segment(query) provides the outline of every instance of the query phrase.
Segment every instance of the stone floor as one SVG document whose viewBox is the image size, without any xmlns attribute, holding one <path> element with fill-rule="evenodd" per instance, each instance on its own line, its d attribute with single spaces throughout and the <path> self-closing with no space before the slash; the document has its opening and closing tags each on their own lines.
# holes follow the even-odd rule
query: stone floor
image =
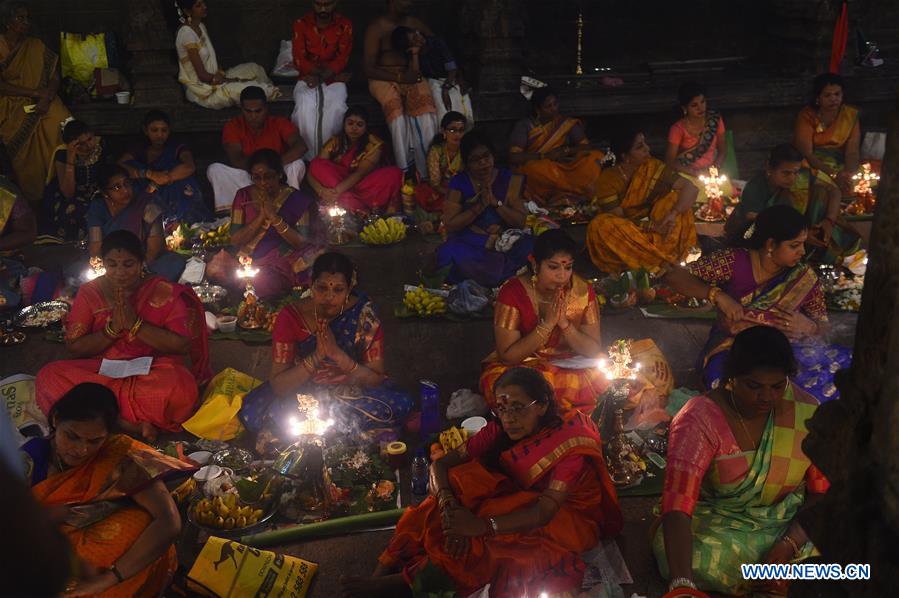
<svg viewBox="0 0 899 598">
<path fill-rule="evenodd" d="M 388 370 L 399 385 L 415 391 L 418 379 L 427 378 L 439 383 L 444 401 L 458 387 L 476 388 L 481 359 L 492 350 L 492 334 L 490 321 L 450 322 L 446 321 L 402 320 L 393 316 L 393 308 L 402 300 L 402 284 L 417 282 L 416 272 L 426 265 L 435 245 L 414 235 L 402 244 L 387 248 L 348 247 L 343 249 L 359 266 L 359 287 L 376 301 L 385 328 Z M 698 386 L 695 361 L 705 341 L 710 326 L 707 320 L 664 320 L 644 318 L 637 308 L 620 311 L 603 311 L 602 332 L 605 343 L 622 337 L 654 339 L 671 364 L 677 385 Z M 314 597 L 337 596 L 339 575 L 368 575 L 391 535 L 388 530 L 357 535 L 316 540 L 283 547 L 282 551 L 319 563 L 319 569 L 310 595 Z M 656 498 L 626 498 L 621 500 L 625 518 L 625 530 L 618 542 L 635 582 L 624 589 L 627 596 L 634 592 L 649 596 L 661 596 L 666 588 L 656 569 L 647 540 Z M 25 343 L 15 348 L 0 348 L 0 378 L 15 373 L 35 374 L 44 363 L 66 357 L 63 345 L 49 342 L 39 333 L 30 333 Z M 211 359 L 214 370 L 233 367 L 260 378 L 267 377 L 270 364 L 270 346 L 250 346 L 238 341 L 216 341 L 211 343 Z M 47 268 L 63 265 L 79 254 L 72 246 L 34 248 L 29 257 L 30 263 Z M 833 341 L 847 344 L 853 343 L 856 317 L 852 315 L 833 314 Z M 580 259 L 577 268 L 585 276 L 593 276 L 589 262 Z M 583 226 L 570 231 L 576 237 L 583 237 Z"/>
</svg>

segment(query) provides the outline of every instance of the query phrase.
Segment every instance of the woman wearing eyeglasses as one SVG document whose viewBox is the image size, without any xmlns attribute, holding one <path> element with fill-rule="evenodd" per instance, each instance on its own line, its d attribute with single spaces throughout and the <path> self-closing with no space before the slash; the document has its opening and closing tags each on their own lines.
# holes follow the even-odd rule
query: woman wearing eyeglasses
<svg viewBox="0 0 899 598">
<path fill-rule="evenodd" d="M 406 510 L 371 579 L 344 579 L 345 590 L 360 595 L 396 595 L 429 563 L 446 576 L 445 582 L 460 596 L 470 595 L 489 583 L 493 597 L 578 594 L 586 567 L 579 554 L 621 531 L 623 521 L 617 497 L 605 465 L 599 433 L 590 418 L 576 411 L 562 419 L 557 413 L 552 388 L 538 371 L 521 367 L 508 370 L 496 383 L 496 418 L 463 445 L 431 464 L 431 496 L 420 505 Z"/>
<path fill-rule="evenodd" d="M 467 127 L 467 119 L 462 113 L 451 111 L 445 114 L 441 121 L 441 132 L 434 139 L 427 155 L 428 180 L 420 182 L 416 187 L 415 192 L 416 201 L 424 211 L 438 213 L 442 212 L 445 199 L 449 189 L 449 181 L 457 174 L 463 171 L 463 165 L 460 148 L 461 141 Z"/>
<path fill-rule="evenodd" d="M 153 196 L 147 193 L 135 194 L 132 182 L 126 169 L 119 165 L 105 165 L 98 173 L 98 194 L 91 202 L 86 216 L 89 242 L 88 249 L 91 257 L 100 257 L 103 237 L 116 230 L 127 230 L 139 238 L 145 250 L 145 260 L 151 272 L 158 274 L 172 282 L 177 282 L 184 268 L 185 258 L 175 253 L 166 251 L 161 209 L 154 201 Z"/>
<path fill-rule="evenodd" d="M 458 282 L 470 279 L 485 287 L 497 287 L 527 264 L 527 257 L 533 245 L 533 236 L 522 232 L 526 224 L 527 214 L 523 204 L 524 176 L 514 174 L 508 169 L 495 167 L 495 151 L 490 141 L 477 131 L 471 131 L 462 138 L 460 149 L 465 170 L 450 180 L 443 213 L 443 220 L 448 236 L 446 242 L 437 249 L 437 266 L 448 269 L 447 282 Z M 508 229 L 518 229 L 517 234 L 503 235 Z"/>
<path fill-rule="evenodd" d="M 253 184 L 238 191 L 233 202 L 231 220 L 231 245 L 236 248 L 239 254 L 252 256 L 254 266 L 260 270 L 253 282 L 258 298 L 275 297 L 288 294 L 294 286 L 308 280 L 312 263 L 325 247 L 324 230 L 313 198 L 287 185 L 281 159 L 277 152 L 262 148 L 249 157 L 247 167 Z"/>
</svg>

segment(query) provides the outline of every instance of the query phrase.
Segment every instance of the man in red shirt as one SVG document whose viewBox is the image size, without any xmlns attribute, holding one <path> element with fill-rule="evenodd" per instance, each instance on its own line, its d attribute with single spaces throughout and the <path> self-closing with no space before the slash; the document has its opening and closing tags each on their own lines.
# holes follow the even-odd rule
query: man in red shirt
<svg viewBox="0 0 899 598">
<path fill-rule="evenodd" d="M 295 107 L 291 119 L 308 143 L 308 150 L 305 157 L 310 160 L 317 156 L 325 142 L 340 132 L 346 108 L 347 91 L 346 84 L 351 74 L 345 71 L 352 46 L 352 22 L 335 11 L 337 0 L 313 0 L 313 10 L 294 22 L 292 48 L 294 63 L 300 77 L 294 89 Z"/>
<path fill-rule="evenodd" d="M 249 86 L 242 91 L 240 97 L 241 115 L 227 122 L 223 128 L 222 141 L 230 166 L 220 163 L 211 164 L 206 172 L 214 191 L 216 212 L 230 209 L 237 190 L 252 184 L 246 165 L 247 159 L 256 151 L 262 149 L 272 149 L 281 156 L 288 184 L 298 190 L 306 169 L 302 157 L 308 148 L 297 129 L 287 118 L 269 115 L 264 89 L 257 86 Z"/>
</svg>

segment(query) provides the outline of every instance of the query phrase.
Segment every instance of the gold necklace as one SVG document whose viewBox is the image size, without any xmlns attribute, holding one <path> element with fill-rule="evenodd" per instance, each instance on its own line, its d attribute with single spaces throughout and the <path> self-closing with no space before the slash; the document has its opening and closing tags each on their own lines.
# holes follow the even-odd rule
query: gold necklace
<svg viewBox="0 0 899 598">
<path fill-rule="evenodd" d="M 739 410 L 736 405 L 733 392 L 733 388 L 730 391 L 730 396 L 731 404 L 739 419 L 741 425 L 747 438 L 749 439 L 753 447 L 753 451 L 757 450 L 757 446 L 753 438 L 750 434 L 743 418 Z"/>
</svg>

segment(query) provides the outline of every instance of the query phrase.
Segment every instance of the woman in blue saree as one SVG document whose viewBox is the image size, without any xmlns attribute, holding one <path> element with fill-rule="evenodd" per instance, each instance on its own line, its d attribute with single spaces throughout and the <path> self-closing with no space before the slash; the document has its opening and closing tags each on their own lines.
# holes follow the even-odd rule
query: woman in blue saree
<svg viewBox="0 0 899 598">
<path fill-rule="evenodd" d="M 135 192 L 139 194 L 146 192 L 152 194 L 157 205 L 161 208 L 164 220 L 172 218 L 185 223 L 193 223 L 212 219 L 212 214 L 204 203 L 201 189 L 194 175 L 196 166 L 190 149 L 185 145 L 174 141 L 170 136 L 170 118 L 164 111 L 154 109 L 147 112 L 142 123 L 143 140 L 132 146 L 117 162 L 127 169 L 134 182 Z"/>
<path fill-rule="evenodd" d="M 470 279 L 485 287 L 497 287 L 527 264 L 527 257 L 533 248 L 533 237 L 523 232 L 516 237 L 502 234 L 508 229 L 524 229 L 527 216 L 522 200 L 524 177 L 494 166 L 495 151 L 489 141 L 473 130 L 464 136 L 461 143 L 461 152 L 466 171 L 456 175 L 450 180 L 444 209 L 443 220 L 449 237 L 437 250 L 438 268 L 448 268 L 447 281 L 455 283 Z"/>
<path fill-rule="evenodd" d="M 186 259 L 180 255 L 166 250 L 162 221 L 162 213 L 152 195 L 135 193 L 127 171 L 119 165 L 111 165 L 101 169 L 98 175 L 99 193 L 90 204 L 87 214 L 87 222 L 90 256 L 99 258 L 103 237 L 116 230 L 126 230 L 137 236 L 144 246 L 146 254 L 146 262 L 151 272 L 160 275 L 172 282 L 177 282 L 184 269 Z"/>
<path fill-rule="evenodd" d="M 725 249 L 703 257 L 684 268 L 673 268 L 664 280 L 674 290 L 687 296 L 708 299 L 719 308 L 719 316 L 701 356 L 705 384 L 710 390 L 720 386 L 725 362 L 735 335 L 749 327 L 763 325 L 778 328 L 790 339 L 799 367 L 792 381 L 823 403 L 840 396 L 833 382 L 834 372 L 849 366 L 852 352 L 847 348 L 827 343 L 826 336 L 829 330 L 825 299 L 821 284 L 811 267 L 800 260 L 804 257 L 809 224 L 806 218 L 791 206 L 777 205 L 763 210 L 743 239 L 747 247 Z"/>
<path fill-rule="evenodd" d="M 328 252 L 318 257 L 313 264 L 310 296 L 287 306 L 278 314 L 272 334 L 273 356 L 270 380 L 244 397 L 240 418 L 253 433 L 268 429 L 275 437 L 283 437 L 285 430 L 276 428 L 297 413 L 296 394 L 314 395 L 343 431 L 356 433 L 401 426 L 411 410 L 413 401 L 406 393 L 392 388 L 386 381 L 384 370 L 383 330 L 372 303 L 363 293 L 354 291 L 356 280 L 355 268 L 349 258 L 336 252 Z"/>
</svg>

